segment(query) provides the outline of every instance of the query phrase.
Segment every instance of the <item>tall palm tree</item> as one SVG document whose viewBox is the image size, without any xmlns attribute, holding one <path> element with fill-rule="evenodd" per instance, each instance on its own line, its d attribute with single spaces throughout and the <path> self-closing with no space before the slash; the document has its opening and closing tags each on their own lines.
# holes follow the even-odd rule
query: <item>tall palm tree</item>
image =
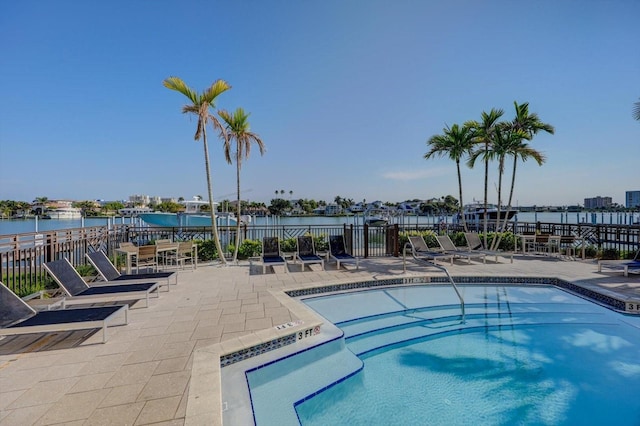
<svg viewBox="0 0 640 426">
<path fill-rule="evenodd" d="M 532 148 L 524 141 L 531 141 L 538 132 L 543 131 L 553 135 L 556 132 L 553 126 L 547 123 L 542 122 L 536 113 L 529 113 L 529 103 L 518 104 L 514 100 L 514 105 L 516 114 L 515 118 L 508 124 L 515 133 L 513 135 L 515 138 L 510 147 L 508 154 L 513 157 L 513 164 L 511 185 L 507 207 L 507 211 L 502 228 L 505 229 L 511 209 L 515 183 L 516 172 L 518 160 L 526 161 L 530 158 L 534 160 L 540 166 L 547 160 L 543 154 Z M 500 241 L 500 236 L 496 245 L 496 249 Z"/>
<path fill-rule="evenodd" d="M 485 167 L 484 188 L 484 211 L 483 230 L 484 246 L 487 247 L 488 209 L 488 176 L 489 154 L 488 156 L 489 147 L 495 137 L 495 133 L 499 118 L 503 115 L 504 110 L 492 108 L 489 113 L 483 111 L 481 115 L 481 122 L 473 121 L 464 124 L 472 129 L 474 134 L 474 139 L 477 144 L 480 144 L 484 147 L 479 149 L 483 151 Z M 474 165 L 476 156 L 472 156 L 467 164 L 471 167 Z"/>
<path fill-rule="evenodd" d="M 633 114 L 634 119 L 640 121 L 640 101 L 634 103 Z"/>
<path fill-rule="evenodd" d="M 195 140 L 203 140 L 205 167 L 207 182 L 208 195 L 212 226 L 212 232 L 217 251 L 222 264 L 226 266 L 226 260 L 223 253 L 218 232 L 215 209 L 213 203 L 213 194 L 211 178 L 206 128 L 208 123 L 211 123 L 214 130 L 218 129 L 225 145 L 228 145 L 228 139 L 225 131 L 218 119 L 209 110 L 215 107 L 215 101 L 218 96 L 232 87 L 223 80 L 217 80 L 207 89 L 200 93 L 187 86 L 183 80 L 178 77 L 173 76 L 164 80 L 163 85 L 167 88 L 179 92 L 188 98 L 190 102 L 182 107 L 183 114 L 192 114 L 198 117 L 197 127 L 194 137 Z"/>
<path fill-rule="evenodd" d="M 250 126 L 248 120 L 249 114 L 245 112 L 242 108 L 237 108 L 232 114 L 224 110 L 217 112 L 226 125 L 226 130 L 230 143 L 225 146 L 225 157 L 227 162 L 231 165 L 232 161 L 230 150 L 231 143 L 235 141 L 236 152 L 235 153 L 237 189 L 237 208 L 236 239 L 233 258 L 233 262 L 236 262 L 240 243 L 240 225 L 241 207 L 240 172 L 243 159 L 248 159 L 250 152 L 252 143 L 255 143 L 258 147 L 262 156 L 266 150 L 263 142 L 257 134 L 250 131 Z"/>
<path fill-rule="evenodd" d="M 502 185 L 505 168 L 505 162 L 508 155 L 512 155 L 514 150 L 527 135 L 526 133 L 521 130 L 512 128 L 510 123 L 499 123 L 495 130 L 493 141 L 485 155 L 491 160 L 497 160 L 498 164 L 498 185 L 497 189 L 498 197 L 496 217 L 496 231 L 500 236 L 493 239 L 490 250 L 496 250 L 499 244 L 501 235 L 500 231 L 506 227 L 506 220 L 503 225 L 500 220 L 502 209 Z M 506 214 L 508 218 L 510 206 Z M 478 155 L 479 151 L 473 154 Z"/>
<path fill-rule="evenodd" d="M 426 160 L 436 155 L 441 156 L 446 156 L 455 161 L 456 165 L 459 189 L 459 217 L 461 218 L 464 230 L 467 231 L 467 227 L 463 212 L 463 195 L 460 162 L 463 157 L 470 155 L 474 144 L 472 128 L 464 125 L 453 124 L 450 129 L 448 126 L 443 129 L 443 134 L 433 136 L 426 142 L 430 149 L 424 156 Z"/>
</svg>

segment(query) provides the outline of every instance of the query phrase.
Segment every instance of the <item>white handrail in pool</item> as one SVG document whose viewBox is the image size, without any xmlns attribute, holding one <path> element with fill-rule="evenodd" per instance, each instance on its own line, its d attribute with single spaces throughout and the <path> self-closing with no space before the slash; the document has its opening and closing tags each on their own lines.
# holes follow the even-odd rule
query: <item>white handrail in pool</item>
<svg viewBox="0 0 640 426">
<path fill-rule="evenodd" d="M 406 243 L 403 250 L 403 269 L 406 273 L 406 256 L 407 248 L 409 248 L 411 252 L 413 259 L 419 262 L 423 262 L 440 270 L 444 271 L 448 278 L 450 283 L 455 291 L 460 301 L 461 309 L 462 322 L 465 323 L 465 305 L 464 300 L 455 283 L 453 279 L 446 268 L 433 262 L 429 261 L 429 260 L 417 257 L 410 244 L 411 243 Z"/>
</svg>

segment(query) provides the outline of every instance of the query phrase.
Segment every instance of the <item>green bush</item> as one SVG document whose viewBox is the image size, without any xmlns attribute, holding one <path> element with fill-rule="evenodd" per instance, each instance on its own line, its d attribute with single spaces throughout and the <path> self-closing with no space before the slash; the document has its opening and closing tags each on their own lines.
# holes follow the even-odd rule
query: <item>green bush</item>
<svg viewBox="0 0 640 426">
<path fill-rule="evenodd" d="M 439 245 L 437 241 L 435 232 L 429 230 L 427 231 L 418 231 L 400 232 L 399 235 L 400 250 L 402 251 L 409 240 L 408 239 L 409 236 L 422 236 L 427 246 L 435 248 L 439 248 Z"/>
<path fill-rule="evenodd" d="M 618 249 L 610 248 L 608 249 L 603 249 L 600 258 L 603 260 L 615 260 L 620 259 L 620 252 Z"/>
<path fill-rule="evenodd" d="M 208 261 L 213 260 L 218 258 L 217 249 L 214 240 L 206 240 L 204 241 L 197 241 L 196 243 L 198 246 L 198 259 L 202 261 Z"/>
<path fill-rule="evenodd" d="M 247 240 L 249 239 L 243 241 L 238 249 L 238 259 L 246 259 L 250 257 L 254 257 L 260 255 L 262 249 L 262 245 L 261 241 L 257 240 Z M 230 253 L 235 251 L 235 245 L 230 243 L 229 248 Z"/>
<path fill-rule="evenodd" d="M 326 234 L 319 234 L 321 235 L 313 236 L 314 242 L 314 246 L 316 251 L 328 251 L 329 249 L 329 245 Z M 312 234 L 308 234 L 306 235 L 310 235 Z"/>
<path fill-rule="evenodd" d="M 90 264 L 85 264 L 87 265 L 79 265 L 75 268 L 80 276 L 85 277 L 97 276 L 97 272 L 94 267 Z"/>
<path fill-rule="evenodd" d="M 280 248 L 282 252 L 296 252 L 297 250 L 297 238 L 293 237 L 292 237 L 280 241 Z"/>
</svg>

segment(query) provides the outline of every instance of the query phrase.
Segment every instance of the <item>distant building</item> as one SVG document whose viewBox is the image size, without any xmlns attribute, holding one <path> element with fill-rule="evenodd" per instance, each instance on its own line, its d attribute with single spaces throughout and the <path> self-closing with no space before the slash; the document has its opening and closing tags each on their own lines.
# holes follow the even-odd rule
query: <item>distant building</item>
<svg viewBox="0 0 640 426">
<path fill-rule="evenodd" d="M 640 190 L 635 190 L 637 191 L 626 191 L 625 196 L 625 205 L 627 208 L 640 207 Z"/>
<path fill-rule="evenodd" d="M 129 198 L 129 203 L 133 204 L 134 205 L 147 205 L 150 203 L 150 199 L 148 195 L 130 195 Z"/>
<path fill-rule="evenodd" d="M 339 205 L 335 204 L 328 204 L 325 208 L 324 214 L 328 216 L 333 215 L 337 215 L 342 214 L 342 209 Z"/>
<path fill-rule="evenodd" d="M 604 197 L 598 196 L 593 198 L 584 198 L 584 205 L 585 209 L 589 209 L 606 208 L 612 205 L 612 197 Z"/>
</svg>

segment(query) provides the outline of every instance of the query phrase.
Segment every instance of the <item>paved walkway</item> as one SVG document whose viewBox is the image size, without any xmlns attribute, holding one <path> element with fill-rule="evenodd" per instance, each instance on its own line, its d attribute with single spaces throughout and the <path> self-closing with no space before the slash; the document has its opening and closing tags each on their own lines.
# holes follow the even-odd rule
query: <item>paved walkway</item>
<svg viewBox="0 0 640 426">
<path fill-rule="evenodd" d="M 409 262 L 405 273 L 401 258 L 375 258 L 360 261 L 360 270 L 351 265 L 338 271 L 333 262 L 322 272 L 317 264 L 300 272 L 300 265 L 290 265 L 288 274 L 281 268 L 263 275 L 260 267 L 242 263 L 236 266 L 200 265 L 197 270 L 179 271 L 179 284 L 151 301 L 151 307 L 130 309 L 129 325 L 110 328 L 109 342 L 101 344 L 101 334 L 87 331 L 13 337 L 0 340 L 0 425 L 40 425 L 61 424 L 84 425 L 148 425 L 219 424 L 219 402 L 198 400 L 200 395 L 219 395 L 219 389 L 203 391 L 194 385 L 201 373 L 198 366 L 191 372 L 201 348 L 234 349 L 249 346 L 259 338 L 273 334 L 276 325 L 300 319 L 300 308 L 275 296 L 272 290 L 294 289 L 324 283 L 370 280 L 407 275 L 439 275 L 440 271 Z M 640 299 L 640 279 L 636 274 L 624 278 L 620 272 L 598 272 L 594 261 L 568 261 L 534 256 L 516 257 L 513 264 L 502 258 L 500 263 L 457 263 L 447 267 L 453 276 L 532 276 L 555 277 L 626 298 Z"/>
</svg>

